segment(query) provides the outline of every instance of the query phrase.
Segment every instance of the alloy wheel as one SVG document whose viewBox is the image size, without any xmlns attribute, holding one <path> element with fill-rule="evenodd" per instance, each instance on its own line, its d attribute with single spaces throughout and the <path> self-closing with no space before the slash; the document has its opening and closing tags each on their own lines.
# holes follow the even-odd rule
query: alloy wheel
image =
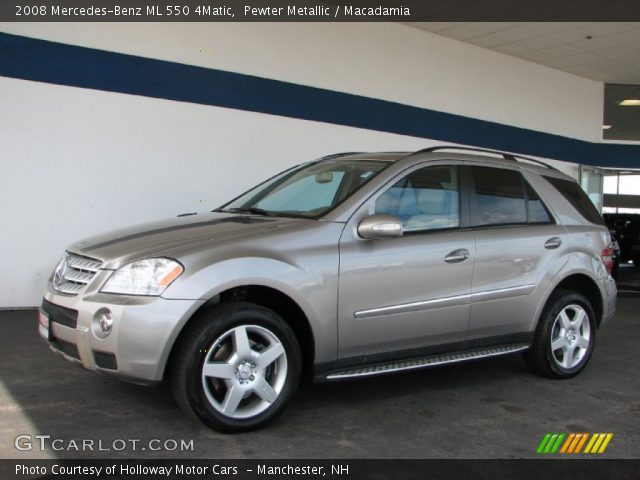
<svg viewBox="0 0 640 480">
<path fill-rule="evenodd" d="M 242 419 L 253 417 L 265 411 L 276 401 L 283 389 L 287 375 L 287 356 L 283 344 L 274 333 L 263 327 L 255 325 L 241 325 L 227 331 L 215 340 L 208 350 L 201 370 L 202 384 L 207 399 L 213 408 L 229 418 Z"/>
<path fill-rule="evenodd" d="M 551 332 L 551 350 L 553 358 L 557 365 L 568 370 L 574 368 L 581 362 L 588 350 L 591 339 L 591 327 L 588 315 L 584 308 L 576 304 L 571 304 L 564 307 L 556 317 Z"/>
</svg>

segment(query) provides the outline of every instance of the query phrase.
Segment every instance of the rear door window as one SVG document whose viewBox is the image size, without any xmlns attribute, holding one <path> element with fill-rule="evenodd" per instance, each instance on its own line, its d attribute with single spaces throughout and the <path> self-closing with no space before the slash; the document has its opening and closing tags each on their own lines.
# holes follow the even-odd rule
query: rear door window
<svg viewBox="0 0 640 480">
<path fill-rule="evenodd" d="M 525 188 L 527 199 L 528 219 L 530 223 L 541 224 L 552 223 L 553 221 L 542 201 L 532 187 L 525 181 Z"/>
<path fill-rule="evenodd" d="M 519 171 L 492 167 L 482 167 L 472 166 L 473 188 L 471 194 L 471 200 L 473 220 L 471 224 L 478 226 L 533 224 L 543 224 L 554 223 L 553 219 L 537 193 L 526 181 Z"/>
<path fill-rule="evenodd" d="M 523 179 L 520 173 L 514 170 L 486 167 L 479 167 L 473 166 L 472 170 L 474 190 L 472 197 L 472 212 L 474 219 L 474 224 L 478 226 L 520 224 L 527 224 L 527 211 L 523 186 Z"/>
</svg>

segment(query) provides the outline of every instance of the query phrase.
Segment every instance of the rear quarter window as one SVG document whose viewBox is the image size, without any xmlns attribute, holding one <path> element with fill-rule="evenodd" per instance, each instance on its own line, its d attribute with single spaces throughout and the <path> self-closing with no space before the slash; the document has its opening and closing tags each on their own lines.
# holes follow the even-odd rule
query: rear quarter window
<svg viewBox="0 0 640 480">
<path fill-rule="evenodd" d="M 563 195 L 580 214 L 583 218 L 592 223 L 599 225 L 605 225 L 604 221 L 587 195 L 577 183 L 573 181 L 553 177 L 543 176 L 557 191 Z"/>
</svg>

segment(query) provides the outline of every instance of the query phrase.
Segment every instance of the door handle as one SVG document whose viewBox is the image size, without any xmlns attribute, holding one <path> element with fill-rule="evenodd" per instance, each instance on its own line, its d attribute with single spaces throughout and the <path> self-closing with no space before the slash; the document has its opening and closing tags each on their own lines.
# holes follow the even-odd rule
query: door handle
<svg viewBox="0 0 640 480">
<path fill-rule="evenodd" d="M 448 254 L 443 260 L 447 263 L 459 263 L 466 260 L 470 257 L 469 251 L 466 249 L 458 249 Z"/>
<path fill-rule="evenodd" d="M 562 242 L 560 238 L 558 237 L 554 237 L 550 238 L 545 242 L 544 247 L 547 249 L 555 249 L 561 246 Z"/>
</svg>

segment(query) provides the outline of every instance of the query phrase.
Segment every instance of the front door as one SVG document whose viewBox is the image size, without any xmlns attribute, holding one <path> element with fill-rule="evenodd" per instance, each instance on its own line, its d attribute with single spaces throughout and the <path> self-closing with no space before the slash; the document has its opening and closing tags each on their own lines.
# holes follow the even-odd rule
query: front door
<svg viewBox="0 0 640 480">
<path fill-rule="evenodd" d="M 388 353 L 408 351 L 428 353 L 429 347 L 463 341 L 467 335 L 470 304 L 471 281 L 475 256 L 474 234 L 470 231 L 460 229 L 468 215 L 460 199 L 460 167 L 453 164 L 415 168 L 391 181 L 389 185 L 365 203 L 345 227 L 340 243 L 340 276 L 338 309 L 339 329 L 339 358 L 367 356 L 382 352 Z M 404 235 L 397 238 L 366 240 L 358 237 L 357 226 L 361 219 L 372 213 L 392 215 L 402 220 Z"/>
</svg>

